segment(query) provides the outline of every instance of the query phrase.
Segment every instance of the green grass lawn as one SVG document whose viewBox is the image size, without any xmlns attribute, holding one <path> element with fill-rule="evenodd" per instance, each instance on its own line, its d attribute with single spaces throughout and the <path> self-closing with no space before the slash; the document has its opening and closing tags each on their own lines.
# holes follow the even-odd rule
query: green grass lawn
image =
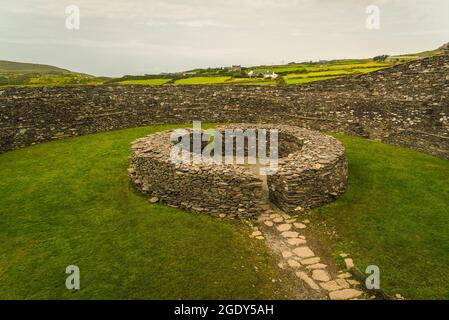
<svg viewBox="0 0 449 320">
<path fill-rule="evenodd" d="M 340 239 L 334 247 L 335 253 L 348 252 L 355 258 L 355 263 L 364 270 L 367 265 L 379 265 L 381 273 L 381 287 L 389 293 L 399 293 L 409 298 L 422 299 L 449 299 L 449 162 L 407 149 L 352 137 L 336 136 L 346 145 L 350 176 L 348 192 L 335 202 L 314 211 L 314 217 L 319 221 L 323 221 L 337 231 Z"/>
<path fill-rule="evenodd" d="M 30 298 L 79 299 L 111 298 L 162 299 L 280 298 L 279 284 L 270 281 L 277 276 L 278 269 L 265 244 L 248 238 L 249 230 L 239 222 L 223 221 L 203 215 L 198 215 L 159 205 L 151 205 L 129 185 L 126 171 L 131 140 L 169 127 L 163 125 L 103 133 L 42 144 L 6 153 L 0 154 L 0 299 Z M 323 221 L 339 235 L 336 243 L 331 243 L 334 253 L 349 252 L 358 266 L 379 265 L 381 272 L 381 287 L 390 293 L 400 293 L 409 298 L 449 298 L 449 162 L 403 148 L 347 136 L 337 135 L 346 146 L 350 170 L 349 191 L 335 202 L 313 211 L 312 217 L 319 227 Z M 81 268 L 81 291 L 71 292 L 65 289 L 65 267 L 72 263 Z"/>
<path fill-rule="evenodd" d="M 340 76 L 354 75 L 362 73 L 366 73 L 376 71 L 386 67 L 381 64 L 374 64 L 378 66 L 373 66 L 373 64 L 365 63 L 367 64 L 359 64 L 358 63 L 359 67 L 353 67 L 357 64 L 351 65 L 342 65 L 340 70 L 337 65 L 326 68 L 318 68 L 313 71 L 306 73 L 297 74 L 293 73 L 287 75 L 283 77 L 285 83 L 289 85 L 296 84 L 301 84 L 318 81 L 334 78 Z"/>
<path fill-rule="evenodd" d="M 291 77 L 287 76 L 283 78 L 285 79 L 284 80 L 287 85 L 300 84 L 302 84 L 312 82 L 325 80 L 335 78 L 335 76 L 329 76 L 311 77 L 312 76 L 306 77 Z"/>
<path fill-rule="evenodd" d="M 153 126 L 98 134 L 47 143 L 1 154 L 0 161 L 0 299 L 224 299 L 259 299 L 279 298 L 278 282 L 270 281 L 277 276 L 278 269 L 264 242 L 248 238 L 249 228 L 238 222 L 223 221 L 204 215 L 193 214 L 160 205 L 151 205 L 129 185 L 127 175 L 128 158 L 132 141 L 147 134 L 168 128 L 167 126 Z M 81 274 L 81 290 L 73 292 L 65 289 L 65 268 L 72 264 L 79 265 Z"/>
</svg>

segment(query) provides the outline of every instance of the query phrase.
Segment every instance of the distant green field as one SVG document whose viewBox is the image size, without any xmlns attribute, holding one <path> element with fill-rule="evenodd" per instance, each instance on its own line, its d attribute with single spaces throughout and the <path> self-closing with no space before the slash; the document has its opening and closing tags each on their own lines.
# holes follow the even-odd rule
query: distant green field
<svg viewBox="0 0 449 320">
<path fill-rule="evenodd" d="M 82 85 L 96 85 L 101 84 L 104 82 L 98 78 L 72 74 L 62 74 L 58 75 L 42 74 L 26 74 L 24 75 L 18 75 L 11 76 L 7 78 L 0 76 L 0 85 L 9 86 L 59 86 Z"/>
<path fill-rule="evenodd" d="M 387 63 L 367 62 L 369 63 L 365 63 L 357 64 L 359 63 L 352 64 L 348 64 L 338 65 L 340 64 L 325 66 L 329 70 L 346 70 L 351 69 L 372 68 L 384 68 L 393 66 L 393 63 Z"/>
<path fill-rule="evenodd" d="M 171 81 L 173 79 L 147 79 L 143 80 L 127 80 L 119 82 L 117 83 L 120 84 L 139 85 L 162 85 L 167 83 Z"/>
<path fill-rule="evenodd" d="M 344 76 L 370 72 L 376 71 L 385 68 L 386 64 L 382 63 L 365 63 L 363 64 L 356 64 L 350 65 L 346 64 L 342 65 L 335 65 L 317 68 L 315 68 L 312 70 L 309 69 L 307 73 L 294 73 L 288 74 L 283 77 L 284 80 L 287 85 L 300 84 L 334 78 L 338 76 Z"/>
<path fill-rule="evenodd" d="M 354 72 L 357 73 L 366 73 L 373 72 L 379 70 L 384 69 L 384 67 L 373 67 L 371 68 L 368 67 L 364 68 L 359 68 L 361 69 L 357 68 L 351 70 Z"/>
<path fill-rule="evenodd" d="M 59 68 L 54 66 L 16 62 L 0 60 L 0 86 L 57 86 L 80 85 L 118 84 L 133 85 L 162 85 L 166 84 L 189 85 L 223 84 L 232 85 L 279 85 L 284 84 L 291 85 L 323 80 L 339 76 L 347 76 L 379 70 L 412 60 L 439 54 L 441 50 L 435 50 L 403 55 L 389 56 L 382 62 L 378 59 L 349 59 L 315 62 L 294 63 L 286 65 L 266 65 L 250 67 L 244 67 L 240 70 L 234 70 L 223 68 L 214 68 L 194 69 L 189 71 L 174 73 L 170 75 L 143 75 L 137 76 L 129 75 L 118 78 L 96 77 Z M 247 73 L 252 70 L 260 73 L 268 71 L 273 71 L 279 75 L 278 80 L 274 80 L 259 78 L 248 78 Z"/>
<path fill-rule="evenodd" d="M 227 81 L 226 80 L 226 84 L 234 84 L 253 85 L 275 85 L 276 83 L 276 81 L 270 79 L 264 80 L 266 79 L 256 78 L 234 78 Z"/>
<path fill-rule="evenodd" d="M 302 84 L 306 83 L 320 81 L 335 78 L 335 76 L 322 76 L 320 77 L 294 77 L 292 78 L 284 77 L 284 80 L 287 85 Z"/>
<path fill-rule="evenodd" d="M 175 84 L 183 85 L 188 84 L 217 84 L 224 83 L 228 80 L 232 78 L 230 77 L 192 77 L 190 78 L 182 79 L 175 81 Z"/>
<path fill-rule="evenodd" d="M 263 66 L 252 68 L 250 68 L 250 70 L 254 70 L 255 72 L 259 72 L 272 71 L 276 73 L 292 72 L 304 69 L 308 66 L 304 64 L 295 64 L 293 65 L 287 65 L 281 66 L 283 65 L 277 66 Z"/>
</svg>

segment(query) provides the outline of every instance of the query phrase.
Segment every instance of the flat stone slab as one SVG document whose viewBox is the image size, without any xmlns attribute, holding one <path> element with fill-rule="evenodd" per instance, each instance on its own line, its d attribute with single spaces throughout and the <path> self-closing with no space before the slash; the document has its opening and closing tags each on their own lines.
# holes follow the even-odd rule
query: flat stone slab
<svg viewBox="0 0 449 320">
<path fill-rule="evenodd" d="M 320 288 L 305 272 L 299 271 L 300 272 L 296 272 L 296 275 L 303 281 L 311 288 L 314 290 L 319 290 Z"/>
<path fill-rule="evenodd" d="M 349 284 L 343 279 L 336 279 L 338 280 L 333 280 L 328 282 L 320 283 L 320 286 L 324 289 L 328 291 L 335 291 L 349 288 Z"/>
<path fill-rule="evenodd" d="M 327 265 L 320 263 L 316 263 L 318 264 L 308 265 L 306 268 L 310 270 L 317 269 L 324 269 L 328 266 Z"/>
<path fill-rule="evenodd" d="M 315 264 L 320 262 L 320 258 L 318 257 L 312 257 L 314 258 L 305 259 L 301 260 L 301 264 L 306 265 L 310 265 Z"/>
<path fill-rule="evenodd" d="M 281 233 L 282 237 L 287 238 L 297 238 L 298 236 L 298 232 L 292 231 L 286 231 Z"/>
<path fill-rule="evenodd" d="M 345 258 L 344 261 L 347 269 L 349 270 L 353 268 L 354 267 L 354 263 L 352 259 L 350 258 Z"/>
<path fill-rule="evenodd" d="M 339 286 L 345 289 L 349 288 L 350 287 L 350 283 L 347 281 L 343 279 L 337 279 L 335 280 Z"/>
<path fill-rule="evenodd" d="M 357 298 L 361 296 L 362 294 L 362 292 L 358 290 L 354 289 L 345 289 L 341 290 L 335 291 L 329 293 L 329 296 L 331 300 L 347 300 Z"/>
<path fill-rule="evenodd" d="M 295 228 L 300 229 L 304 229 L 308 227 L 304 224 L 302 223 L 294 223 Z"/>
<path fill-rule="evenodd" d="M 339 273 L 338 278 L 345 279 L 350 278 L 353 276 L 349 273 L 348 272 L 340 274 Z"/>
<path fill-rule="evenodd" d="M 255 231 L 251 234 L 251 238 L 252 237 L 262 236 L 262 233 L 259 231 Z"/>
<path fill-rule="evenodd" d="M 264 224 L 269 227 L 271 227 L 275 224 L 271 221 L 265 221 Z"/>
<path fill-rule="evenodd" d="M 297 246 L 302 244 L 306 244 L 307 241 L 299 238 L 291 238 L 287 240 L 287 243 L 293 246 Z"/>
<path fill-rule="evenodd" d="M 320 286 L 324 289 L 328 291 L 335 291 L 340 290 L 343 288 L 334 280 L 326 282 L 324 282 L 320 283 Z"/>
<path fill-rule="evenodd" d="M 293 225 L 289 224 L 285 223 L 287 224 L 281 224 L 276 227 L 279 232 L 283 232 L 288 231 L 293 227 L 291 226 Z"/>
<path fill-rule="evenodd" d="M 303 258 L 307 258 L 315 256 L 314 252 L 308 247 L 304 246 L 305 247 L 299 247 L 294 249 L 293 251 L 298 257 Z"/>
<path fill-rule="evenodd" d="M 289 259 L 287 262 L 290 267 L 294 268 L 298 268 L 302 265 L 299 262 L 293 259 Z"/>
<path fill-rule="evenodd" d="M 327 271 L 319 269 L 315 270 L 313 270 L 312 274 L 312 278 L 315 280 L 322 282 L 327 282 L 331 280 L 331 279 Z"/>
</svg>

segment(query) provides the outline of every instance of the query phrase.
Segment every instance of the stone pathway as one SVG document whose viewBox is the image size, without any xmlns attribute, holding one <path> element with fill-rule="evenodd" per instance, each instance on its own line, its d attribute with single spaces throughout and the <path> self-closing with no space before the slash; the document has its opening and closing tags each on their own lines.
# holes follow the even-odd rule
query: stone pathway
<svg viewBox="0 0 449 320">
<path fill-rule="evenodd" d="M 283 269 L 289 268 L 295 273 L 298 280 L 303 282 L 309 290 L 313 291 L 312 299 L 318 298 L 322 299 L 341 300 L 366 299 L 367 295 L 359 289 L 360 283 L 352 278 L 352 275 L 346 271 L 332 271 L 313 250 L 304 235 L 307 228 L 308 220 L 300 221 L 281 211 L 275 211 L 270 208 L 260 216 L 258 221 L 257 226 L 253 226 L 253 232 L 250 237 L 262 240 L 266 239 L 270 246 L 277 254 L 280 258 L 279 267 Z M 345 261 L 348 265 L 353 261 Z"/>
</svg>

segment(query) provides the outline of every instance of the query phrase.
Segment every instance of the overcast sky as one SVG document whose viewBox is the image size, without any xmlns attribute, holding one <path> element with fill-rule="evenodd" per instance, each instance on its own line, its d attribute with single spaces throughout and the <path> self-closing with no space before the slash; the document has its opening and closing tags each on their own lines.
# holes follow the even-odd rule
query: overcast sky
<svg viewBox="0 0 449 320">
<path fill-rule="evenodd" d="M 252 65 L 323 59 L 370 57 L 380 54 L 392 54 L 416 52 L 435 48 L 449 41 L 449 0 L 233 0 L 16 0 L 0 0 L 0 59 L 49 64 L 95 75 L 119 76 L 126 74 L 138 74 L 180 71 L 198 67 L 226 66 L 231 64 Z M 80 30 L 68 30 L 65 25 L 67 15 L 64 10 L 72 3 L 80 8 Z M 375 3 L 380 9 L 380 30 L 369 30 L 364 26 L 367 16 L 366 7 Z"/>
</svg>

